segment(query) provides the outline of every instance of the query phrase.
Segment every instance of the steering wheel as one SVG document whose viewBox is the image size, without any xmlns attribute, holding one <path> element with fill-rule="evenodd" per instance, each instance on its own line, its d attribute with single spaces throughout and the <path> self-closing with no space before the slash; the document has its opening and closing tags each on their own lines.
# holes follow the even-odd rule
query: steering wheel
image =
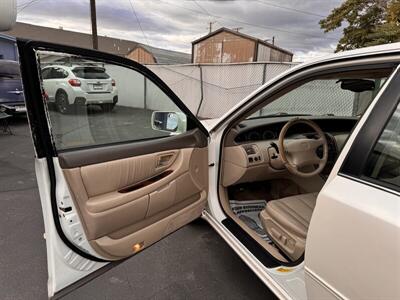
<svg viewBox="0 0 400 300">
<path fill-rule="evenodd" d="M 302 177 L 311 177 L 319 174 L 323 170 L 326 165 L 328 157 L 328 144 L 324 133 L 316 123 L 307 119 L 296 118 L 287 122 L 279 134 L 278 147 L 280 156 L 283 163 L 290 173 Z M 296 124 L 305 124 L 311 127 L 319 137 L 316 139 L 311 139 L 305 138 L 285 140 L 285 137 L 289 129 Z M 318 166 L 314 171 L 309 172 L 299 171 L 302 167 L 309 167 Z M 323 146 L 323 154 L 322 158 L 318 157 L 316 151 L 319 146 Z"/>
</svg>

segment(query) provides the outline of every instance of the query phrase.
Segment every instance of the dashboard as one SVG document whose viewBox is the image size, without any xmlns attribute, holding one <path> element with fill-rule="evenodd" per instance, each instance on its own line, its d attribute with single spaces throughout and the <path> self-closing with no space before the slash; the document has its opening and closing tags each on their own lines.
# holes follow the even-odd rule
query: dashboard
<svg viewBox="0 0 400 300">
<path fill-rule="evenodd" d="M 238 125 L 236 127 L 237 133 L 234 139 L 235 143 L 240 144 L 244 143 L 268 140 L 273 140 L 278 139 L 282 127 L 292 118 L 286 116 L 284 122 L 280 117 L 278 122 L 276 118 L 262 119 L 252 119 L 243 121 Z M 324 118 L 318 117 L 310 118 L 309 119 L 317 123 L 322 130 L 327 133 L 349 133 L 354 127 L 358 120 L 357 118 L 343 117 L 345 118 L 329 117 Z M 292 128 L 288 133 L 288 136 L 292 135 L 312 133 L 313 131 L 310 127 L 304 124 L 298 124 Z"/>
<path fill-rule="evenodd" d="M 223 186 L 229 186 L 240 183 L 266 180 L 289 175 L 280 157 L 278 146 L 277 147 L 280 132 L 284 125 L 294 117 L 288 116 L 281 117 L 251 119 L 243 121 L 232 128 L 225 138 L 224 153 Z M 326 178 L 329 174 L 350 133 L 358 121 L 358 118 L 349 117 L 318 116 L 306 118 L 313 121 L 319 126 L 326 136 L 328 144 L 328 160 L 325 168 L 320 174 L 322 178 Z M 313 129 L 306 124 L 299 123 L 290 128 L 286 135 L 286 139 L 315 139 L 316 135 Z M 316 149 L 316 155 L 320 157 L 323 155 L 322 146 Z"/>
</svg>

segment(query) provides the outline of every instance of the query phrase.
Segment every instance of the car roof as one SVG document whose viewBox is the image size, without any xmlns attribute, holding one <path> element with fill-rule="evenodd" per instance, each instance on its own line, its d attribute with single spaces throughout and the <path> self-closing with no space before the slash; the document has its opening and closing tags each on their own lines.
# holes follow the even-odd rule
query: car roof
<svg viewBox="0 0 400 300">
<path fill-rule="evenodd" d="M 82 65 L 78 64 L 70 65 L 62 65 L 50 64 L 52 65 L 48 65 L 44 67 L 43 66 L 43 70 L 45 68 L 53 67 L 60 68 L 71 69 L 79 67 L 90 67 L 103 68 L 105 67 L 94 65 Z"/>
<path fill-rule="evenodd" d="M 393 43 L 375 46 L 367 47 L 351 50 L 331 54 L 317 58 L 312 59 L 306 62 L 300 64 L 295 68 L 299 67 L 303 68 L 304 66 L 313 65 L 317 63 L 339 60 L 346 58 L 353 58 L 371 55 L 383 54 L 388 53 L 388 54 L 400 51 L 400 42 L 396 42 L 398 43 Z"/>
<path fill-rule="evenodd" d="M 65 69 L 69 68 L 67 66 L 59 65 L 48 65 L 46 66 L 45 66 L 41 69 L 44 70 L 42 69 L 53 68 L 61 68 Z"/>
<path fill-rule="evenodd" d="M 103 66 L 93 65 L 73 65 L 68 67 L 73 68 L 99 68 L 106 69 Z"/>
</svg>

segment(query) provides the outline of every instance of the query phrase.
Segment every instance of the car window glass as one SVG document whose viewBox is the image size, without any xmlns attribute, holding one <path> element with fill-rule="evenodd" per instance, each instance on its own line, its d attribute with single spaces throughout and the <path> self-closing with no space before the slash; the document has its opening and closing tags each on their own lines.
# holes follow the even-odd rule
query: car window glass
<svg viewBox="0 0 400 300">
<path fill-rule="evenodd" d="M 331 115 L 345 117 L 360 117 L 382 87 L 391 71 L 375 73 L 373 69 L 370 75 L 365 73 L 358 76 L 356 74 L 348 75 L 339 74 L 336 76 L 330 76 L 326 78 L 317 78 L 304 83 L 290 90 L 249 117 L 249 118 L 282 115 Z"/>
<path fill-rule="evenodd" d="M 399 104 L 384 129 L 368 158 L 364 174 L 365 176 L 377 181 L 384 185 L 398 189 L 400 188 L 400 104 Z"/>
<path fill-rule="evenodd" d="M 42 78 L 45 79 L 50 79 L 51 77 L 51 68 L 45 68 L 47 69 L 43 69 L 42 72 Z"/>
<path fill-rule="evenodd" d="M 9 61 L 5 60 L 7 61 L 0 61 L 0 78 L 20 78 L 20 72 L 19 65 L 17 62 L 13 61 Z"/>
<path fill-rule="evenodd" d="M 187 117 L 162 90 L 147 78 L 138 72 L 132 69 L 109 63 L 98 62 L 77 56 L 70 60 L 70 55 L 43 51 L 37 51 L 39 66 L 44 67 L 57 60 L 73 61 L 73 64 L 64 63 L 63 68 L 71 70 L 75 77 L 71 76 L 63 80 L 50 80 L 43 75 L 42 80 L 43 93 L 47 106 L 53 142 L 58 150 L 66 150 L 74 148 L 103 145 L 167 137 L 180 134 L 186 131 Z M 60 76 L 64 73 L 61 67 L 53 67 L 55 75 Z"/>
<path fill-rule="evenodd" d="M 57 79 L 59 79 L 66 78 L 68 75 L 63 69 L 59 68 L 53 68 L 52 71 L 52 78 Z"/>
<path fill-rule="evenodd" d="M 105 68 L 101 67 L 87 66 L 89 67 L 77 67 L 71 70 L 76 77 L 80 78 L 89 79 L 107 79 L 111 77 L 106 73 Z"/>
</svg>

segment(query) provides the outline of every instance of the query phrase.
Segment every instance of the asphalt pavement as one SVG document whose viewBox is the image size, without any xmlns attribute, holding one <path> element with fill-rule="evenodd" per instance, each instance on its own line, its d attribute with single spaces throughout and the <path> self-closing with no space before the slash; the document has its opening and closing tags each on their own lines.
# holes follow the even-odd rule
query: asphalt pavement
<svg viewBox="0 0 400 300">
<path fill-rule="evenodd" d="M 207 223 L 201 220 L 197 220 L 172 234 L 154 245 L 66 296 L 65 299 L 276 299 L 273 295 Z M 14 135 L 5 135 L 0 130 L 0 210 L 2 214 L 0 221 L 0 299 L 47 299 L 47 271 L 45 241 L 42 236 L 44 231 L 38 191 L 34 171 L 33 148 L 26 119 L 22 118 L 10 121 Z"/>
</svg>

